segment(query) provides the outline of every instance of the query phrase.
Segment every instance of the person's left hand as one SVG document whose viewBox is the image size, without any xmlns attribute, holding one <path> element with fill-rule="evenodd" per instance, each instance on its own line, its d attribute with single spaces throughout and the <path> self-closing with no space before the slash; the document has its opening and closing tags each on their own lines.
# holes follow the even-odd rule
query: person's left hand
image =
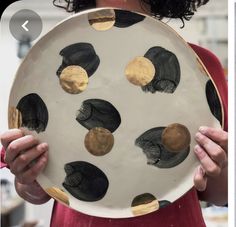
<svg viewBox="0 0 236 227">
<path fill-rule="evenodd" d="M 218 129 L 202 126 L 196 134 L 195 139 L 197 143 L 194 149 L 196 155 L 200 162 L 200 164 L 197 169 L 194 176 L 194 182 L 195 188 L 199 191 L 205 191 L 207 187 L 207 183 L 208 177 L 213 177 L 211 178 L 218 177 L 221 173 L 222 169 L 226 167 L 227 165 L 228 140 L 228 133 L 222 130 L 223 129 Z"/>
</svg>

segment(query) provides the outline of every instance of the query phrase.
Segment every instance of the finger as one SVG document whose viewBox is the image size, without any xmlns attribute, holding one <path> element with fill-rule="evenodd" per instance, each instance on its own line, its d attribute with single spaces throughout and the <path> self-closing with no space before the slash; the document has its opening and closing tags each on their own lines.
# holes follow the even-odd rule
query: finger
<svg viewBox="0 0 236 227">
<path fill-rule="evenodd" d="M 11 172 L 15 174 L 19 174 L 21 172 L 25 169 L 26 169 L 29 164 L 33 162 L 45 152 L 48 150 L 48 146 L 46 143 L 42 143 L 28 150 L 21 154 L 15 159 L 10 167 L 11 168 Z"/>
<path fill-rule="evenodd" d="M 10 143 L 6 150 L 5 161 L 8 165 L 9 164 L 22 152 L 29 149 L 38 144 L 39 141 L 34 137 L 32 135 L 29 135 L 22 137 L 15 140 Z"/>
<path fill-rule="evenodd" d="M 13 141 L 24 136 L 23 132 L 21 130 L 17 129 L 12 129 L 10 130 L 9 130 L 1 135 L 1 142 L 5 150 L 6 148 L 7 150 L 8 145 Z"/>
<path fill-rule="evenodd" d="M 199 129 L 200 132 L 209 138 L 217 143 L 226 151 L 228 150 L 228 133 L 222 130 L 223 129 L 210 128 L 212 127 L 201 126 Z"/>
<path fill-rule="evenodd" d="M 194 184 L 195 188 L 199 191 L 205 191 L 207 184 L 207 178 L 204 170 L 200 165 L 196 170 L 194 177 Z"/>
<path fill-rule="evenodd" d="M 197 145 L 196 145 L 194 149 L 194 151 L 201 164 L 202 167 L 205 171 L 207 175 L 214 177 L 219 175 L 221 171 L 221 168 L 210 158 L 206 152 L 201 146 Z"/>
<path fill-rule="evenodd" d="M 44 169 L 45 168 L 48 161 L 48 151 L 47 151 L 42 154 L 32 167 L 27 170 L 22 174 L 17 175 L 17 177 L 18 181 L 22 184 L 30 184 L 34 182 L 38 176 Z"/>
<path fill-rule="evenodd" d="M 226 153 L 222 148 L 222 147 L 217 144 L 206 136 L 199 132 L 198 131 L 195 138 L 198 144 L 202 147 L 203 147 L 206 152 L 207 152 L 211 159 L 215 161 L 219 166 L 223 166 L 226 161 L 227 161 L 227 157 Z"/>
</svg>

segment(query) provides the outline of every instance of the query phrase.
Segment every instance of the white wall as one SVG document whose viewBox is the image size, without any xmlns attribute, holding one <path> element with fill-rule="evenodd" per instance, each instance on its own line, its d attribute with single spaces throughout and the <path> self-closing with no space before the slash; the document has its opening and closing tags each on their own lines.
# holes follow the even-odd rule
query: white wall
<svg viewBox="0 0 236 227">
<path fill-rule="evenodd" d="M 185 27 L 182 29 L 180 29 L 181 23 L 180 21 L 171 20 L 168 24 L 176 30 L 186 41 L 201 45 L 201 46 L 206 48 L 210 50 L 217 55 L 224 67 L 227 68 L 228 58 L 228 5 L 227 1 L 221 0 L 211 0 L 205 5 L 200 7 L 196 13 L 190 21 L 185 23 Z"/>
</svg>

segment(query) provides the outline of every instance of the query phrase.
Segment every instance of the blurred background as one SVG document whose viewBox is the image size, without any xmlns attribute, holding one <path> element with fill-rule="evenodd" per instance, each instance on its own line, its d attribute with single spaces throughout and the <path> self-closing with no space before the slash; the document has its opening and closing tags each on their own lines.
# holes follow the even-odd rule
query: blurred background
<svg viewBox="0 0 236 227">
<path fill-rule="evenodd" d="M 52 5 L 52 1 L 48 0 L 31 0 L 27 1 L 21 1 L 13 4 L 5 11 L 1 19 L 1 34 L 0 38 L 1 62 L 5 63 L 1 65 L 0 82 L 0 134 L 8 129 L 7 120 L 7 108 L 10 89 L 17 69 L 22 60 L 36 40 L 31 43 L 27 37 L 21 42 L 17 41 L 11 34 L 9 30 L 9 22 L 13 14 L 22 9 L 30 9 L 38 13 L 42 19 L 43 27 L 39 38 L 46 33 L 59 22 L 69 16 L 65 11 L 57 8 Z M 163 20 L 175 29 L 185 40 L 191 43 L 198 44 L 210 50 L 218 56 L 224 68 L 226 79 L 227 81 L 227 67 L 228 59 L 227 48 L 228 44 L 227 19 L 227 1 L 215 0 L 209 2 L 206 6 L 202 6 L 190 22 L 185 22 L 185 27 L 181 30 L 182 22 L 178 20 Z M 1 223 L 3 227 L 14 226 L 29 226 L 46 227 L 50 225 L 50 219 L 53 202 L 52 200 L 45 204 L 40 206 L 29 204 L 18 197 L 14 189 L 14 176 L 6 169 L 0 169 L 1 179 Z M 214 207 L 209 204 L 201 203 L 205 220 L 208 227 L 227 227 L 227 222 L 228 212 L 227 208 Z"/>
</svg>

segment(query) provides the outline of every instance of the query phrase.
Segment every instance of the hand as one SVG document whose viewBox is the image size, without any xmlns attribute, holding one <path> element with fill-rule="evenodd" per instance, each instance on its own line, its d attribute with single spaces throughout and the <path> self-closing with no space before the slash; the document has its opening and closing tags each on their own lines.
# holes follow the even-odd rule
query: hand
<svg viewBox="0 0 236 227">
<path fill-rule="evenodd" d="M 37 176 L 41 173 L 45 167 L 47 163 L 48 159 L 48 145 L 45 143 L 40 143 L 37 139 L 30 135 L 24 135 L 22 131 L 18 129 L 13 129 L 6 132 L 1 135 L 1 142 L 5 150 L 5 162 L 9 165 L 10 170 L 15 176 L 15 183 L 18 194 L 25 199 L 33 203 L 38 203 L 43 198 L 48 200 L 48 196 L 38 184 L 36 181 Z"/>
<path fill-rule="evenodd" d="M 199 131 L 196 135 L 195 139 L 198 144 L 195 146 L 194 151 L 201 164 L 199 166 L 196 171 L 194 178 L 194 185 L 198 191 L 205 191 L 208 187 L 209 181 L 214 182 L 219 181 L 223 181 L 226 179 L 216 179 L 218 178 L 227 175 L 222 172 L 227 172 L 227 163 L 228 141 L 228 133 L 221 129 L 217 129 L 203 126 L 204 127 L 200 127 Z M 222 185 L 218 187 L 228 187 L 223 185 Z M 217 188 L 211 190 L 217 191 Z"/>
</svg>

